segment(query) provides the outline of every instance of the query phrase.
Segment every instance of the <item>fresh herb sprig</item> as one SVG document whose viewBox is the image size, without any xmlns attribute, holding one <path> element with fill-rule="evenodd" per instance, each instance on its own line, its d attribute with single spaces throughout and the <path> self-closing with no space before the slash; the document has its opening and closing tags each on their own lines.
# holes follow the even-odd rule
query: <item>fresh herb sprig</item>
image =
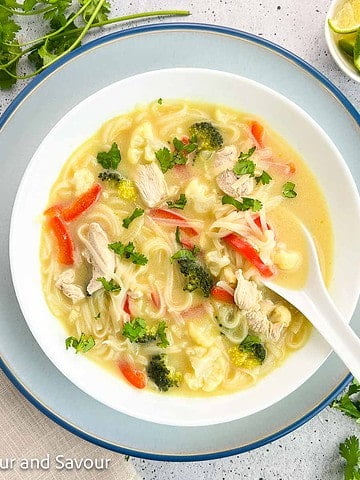
<svg viewBox="0 0 360 480">
<path fill-rule="evenodd" d="M 18 3 L 14 0 L 0 0 L 0 89 L 9 89 L 19 80 L 33 77 L 80 45 L 90 29 L 104 26 L 110 24 L 135 20 L 141 18 L 157 16 L 187 16 L 191 12 L 180 10 L 169 10 L 146 12 L 113 18 L 109 18 L 110 4 L 107 0 L 81 0 L 77 2 L 73 0 L 26 0 L 22 3 Z M 29 18 L 41 15 L 47 34 L 20 45 L 16 35 L 21 29 L 20 24 L 14 19 L 19 16 Z M 24 75 L 19 74 L 19 61 L 26 57 L 34 67 L 31 73 Z"/>
<path fill-rule="evenodd" d="M 135 209 L 132 214 L 128 217 L 124 218 L 122 224 L 124 228 L 128 229 L 132 221 L 141 216 L 144 214 L 144 210 L 140 208 L 135 208 Z"/>
<path fill-rule="evenodd" d="M 179 209 L 183 210 L 185 206 L 187 203 L 187 199 L 184 193 L 181 193 L 178 200 L 172 201 L 167 201 L 167 204 L 169 208 L 172 208 Z"/>
<path fill-rule="evenodd" d="M 84 333 L 81 333 L 81 335 L 79 339 L 73 336 L 66 338 L 65 342 L 66 350 L 67 350 L 72 347 L 75 349 L 75 353 L 81 352 L 85 353 L 91 349 L 95 346 L 95 342 L 94 338 L 90 335 L 86 338 Z"/>
<path fill-rule="evenodd" d="M 331 407 L 339 410 L 346 415 L 355 419 L 357 423 L 360 423 L 360 384 L 357 380 L 353 380 L 346 392 L 339 398 L 332 402 Z"/>
<path fill-rule="evenodd" d="M 351 436 L 347 438 L 340 444 L 339 448 L 339 452 L 342 457 L 346 460 L 346 464 L 344 474 L 344 480 L 360 480 L 360 452 L 359 439 L 355 436 Z"/>
<path fill-rule="evenodd" d="M 253 212 L 257 212 L 261 210 L 262 206 L 262 202 L 257 199 L 250 198 L 246 197 L 242 197 L 242 201 L 241 202 L 237 200 L 233 197 L 229 195 L 224 195 L 222 198 L 222 204 L 229 204 L 234 206 L 237 210 L 242 211 L 252 210 Z"/>
<path fill-rule="evenodd" d="M 108 244 L 108 248 L 113 251 L 122 258 L 130 260 L 133 263 L 139 265 L 146 265 L 148 261 L 147 257 L 144 255 L 135 251 L 134 243 L 130 242 L 126 245 L 119 241 L 114 243 Z"/>
</svg>

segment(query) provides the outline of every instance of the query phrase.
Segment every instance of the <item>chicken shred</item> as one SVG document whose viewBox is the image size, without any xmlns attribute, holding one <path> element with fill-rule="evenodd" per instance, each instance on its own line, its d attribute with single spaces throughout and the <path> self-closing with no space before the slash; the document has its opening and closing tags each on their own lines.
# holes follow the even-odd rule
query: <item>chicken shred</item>
<svg viewBox="0 0 360 480">
<path fill-rule="evenodd" d="M 68 269 L 61 273 L 56 282 L 55 281 L 55 286 L 60 289 L 63 293 L 75 303 L 76 303 L 86 297 L 80 286 L 74 284 L 75 277 L 75 273 L 74 269 Z"/>
<path fill-rule="evenodd" d="M 112 279 L 115 269 L 115 254 L 108 248 L 109 240 L 106 233 L 98 223 L 93 222 L 89 226 L 88 237 L 85 243 L 86 249 L 83 254 L 87 261 L 92 265 L 93 269 L 92 277 L 87 287 L 87 291 L 90 295 L 101 288 L 102 288 L 102 284 L 97 279 L 100 277 L 104 277 L 108 282 Z"/>
<path fill-rule="evenodd" d="M 160 204 L 167 196 L 167 186 L 163 174 L 157 164 L 152 163 L 147 165 L 140 165 L 137 170 L 136 179 L 136 185 L 143 200 L 146 205 L 151 208 Z"/>
</svg>

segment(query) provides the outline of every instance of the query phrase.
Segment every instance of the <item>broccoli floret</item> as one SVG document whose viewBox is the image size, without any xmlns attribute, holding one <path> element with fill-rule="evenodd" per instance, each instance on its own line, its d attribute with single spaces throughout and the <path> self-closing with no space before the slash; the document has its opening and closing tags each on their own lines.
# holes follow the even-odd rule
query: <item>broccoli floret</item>
<svg viewBox="0 0 360 480">
<path fill-rule="evenodd" d="M 197 289 L 200 289 L 205 297 L 209 297 L 211 289 L 213 285 L 213 279 L 209 272 L 199 263 L 196 260 L 194 252 L 186 249 L 181 249 L 171 258 L 177 260 L 180 268 L 180 272 L 187 278 L 183 290 L 191 292 Z"/>
<path fill-rule="evenodd" d="M 166 354 L 159 354 L 151 357 L 147 370 L 148 377 L 156 384 L 160 391 L 168 391 L 172 387 L 176 386 L 177 388 L 179 385 L 179 374 L 173 374 L 167 366 L 166 363 Z"/>
<path fill-rule="evenodd" d="M 192 125 L 189 129 L 189 134 L 192 139 L 196 142 L 199 150 L 215 151 L 221 148 L 223 144 L 223 138 L 221 134 L 218 129 L 208 122 L 199 122 Z"/>
<path fill-rule="evenodd" d="M 245 352 L 251 353 L 259 362 L 261 364 L 263 363 L 266 357 L 266 350 L 259 337 L 252 335 L 247 335 L 247 337 L 240 343 L 239 347 L 240 351 Z"/>
<path fill-rule="evenodd" d="M 107 181 L 112 182 L 115 184 L 119 183 L 123 178 L 119 173 L 112 171 L 107 170 L 99 173 L 98 178 L 102 180 L 103 181 Z"/>
</svg>

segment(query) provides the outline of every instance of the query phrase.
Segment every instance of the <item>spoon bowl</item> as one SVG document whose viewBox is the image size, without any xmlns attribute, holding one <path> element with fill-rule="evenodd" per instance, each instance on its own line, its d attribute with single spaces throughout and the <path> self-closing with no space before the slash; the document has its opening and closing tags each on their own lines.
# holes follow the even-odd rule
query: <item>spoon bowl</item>
<svg viewBox="0 0 360 480">
<path fill-rule="evenodd" d="M 305 286 L 300 290 L 291 289 L 278 285 L 273 281 L 263 280 L 263 284 L 295 307 L 306 317 L 325 339 L 356 378 L 360 379 L 360 340 L 351 328 L 346 322 L 336 307 L 326 288 L 322 275 L 316 248 L 311 235 L 304 225 L 302 225 L 308 248 L 309 268 L 308 276 Z"/>
</svg>

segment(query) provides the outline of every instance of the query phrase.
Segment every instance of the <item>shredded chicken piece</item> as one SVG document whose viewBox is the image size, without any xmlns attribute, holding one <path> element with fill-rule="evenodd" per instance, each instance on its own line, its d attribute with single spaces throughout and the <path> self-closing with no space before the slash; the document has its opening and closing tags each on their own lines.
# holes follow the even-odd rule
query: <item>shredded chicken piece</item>
<svg viewBox="0 0 360 480">
<path fill-rule="evenodd" d="M 74 304 L 86 297 L 81 288 L 73 283 L 75 279 L 75 273 L 74 269 L 69 269 L 61 273 L 55 284 L 56 287 L 60 289 L 63 293 L 73 301 Z"/>
<path fill-rule="evenodd" d="M 235 272 L 237 280 L 237 285 L 234 294 L 234 299 L 237 306 L 243 310 L 248 322 L 249 328 L 255 332 L 264 335 L 266 339 L 273 341 L 278 341 L 282 332 L 289 324 L 291 320 L 291 313 L 285 306 L 281 305 L 274 306 L 272 302 L 268 300 L 263 300 L 262 293 L 258 288 L 256 283 L 252 281 L 246 280 L 243 276 L 241 269 Z"/>
<path fill-rule="evenodd" d="M 246 280 L 243 275 L 241 268 L 234 273 L 237 279 L 237 285 L 234 294 L 234 299 L 237 306 L 242 310 L 259 310 L 259 304 L 262 299 L 262 293 L 258 289 L 256 283 L 253 281 Z"/>
<path fill-rule="evenodd" d="M 102 284 L 97 280 L 99 277 L 103 277 L 108 281 L 110 281 L 115 270 L 115 255 L 108 247 L 109 241 L 108 236 L 99 224 L 94 222 L 89 225 L 88 237 L 86 244 L 86 249 L 83 254 L 87 261 L 92 265 L 93 269 L 92 277 L 87 287 L 87 291 L 90 295 L 101 288 L 102 288 Z"/>
<path fill-rule="evenodd" d="M 237 159 L 237 148 L 233 145 L 229 145 L 218 151 L 215 155 L 213 165 L 214 171 L 216 175 L 222 172 L 227 169 L 232 169 Z"/>
<path fill-rule="evenodd" d="M 254 179 L 248 175 L 243 175 L 239 177 L 231 170 L 227 169 L 218 175 L 216 179 L 217 184 L 222 191 L 227 194 L 235 198 L 240 199 L 244 196 L 251 194 L 254 188 Z"/>
<path fill-rule="evenodd" d="M 152 163 L 148 165 L 140 165 L 137 170 L 136 179 L 136 185 L 145 204 L 150 207 L 154 207 L 162 202 L 167 197 L 167 186 L 163 174 L 157 164 Z"/>
<path fill-rule="evenodd" d="M 262 334 L 269 340 L 274 341 L 278 341 L 283 330 L 287 325 L 281 322 L 273 323 L 268 319 L 266 315 L 261 309 L 257 311 L 247 311 L 246 316 L 250 328 L 256 332 Z"/>
</svg>

